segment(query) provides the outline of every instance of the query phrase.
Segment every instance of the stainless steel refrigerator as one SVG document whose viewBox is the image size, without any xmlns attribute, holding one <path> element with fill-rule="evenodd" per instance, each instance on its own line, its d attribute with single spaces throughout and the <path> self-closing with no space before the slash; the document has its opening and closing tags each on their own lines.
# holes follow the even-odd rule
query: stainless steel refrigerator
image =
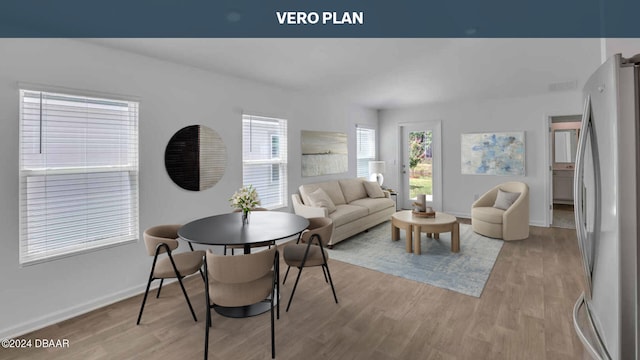
<svg viewBox="0 0 640 360">
<path fill-rule="evenodd" d="M 619 54 L 607 59 L 589 79 L 584 88 L 585 103 L 581 126 L 575 172 L 574 190 L 576 227 L 586 283 L 586 289 L 576 302 L 573 312 L 574 327 L 588 354 L 595 359 L 638 359 L 639 354 L 638 315 L 638 240 L 639 152 L 639 130 L 640 78 L 639 73 L 640 55 L 626 60 Z"/>
</svg>

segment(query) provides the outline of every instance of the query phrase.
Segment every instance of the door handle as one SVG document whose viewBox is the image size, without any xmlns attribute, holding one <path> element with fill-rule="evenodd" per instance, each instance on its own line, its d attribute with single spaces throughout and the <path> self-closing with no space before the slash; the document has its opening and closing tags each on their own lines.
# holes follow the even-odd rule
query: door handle
<svg viewBox="0 0 640 360">
<path fill-rule="evenodd" d="M 586 243 L 587 233 L 584 222 L 584 193 L 583 189 L 584 185 L 584 162 L 586 142 L 589 135 L 589 124 L 591 116 L 591 101 L 590 96 L 587 96 L 584 106 L 580 135 L 577 150 L 575 165 L 574 193 L 576 232 L 583 265 L 583 269 L 587 287 L 586 286 L 587 297 L 591 297 L 591 273 Z M 596 204 L 590 204 L 591 207 Z"/>
</svg>

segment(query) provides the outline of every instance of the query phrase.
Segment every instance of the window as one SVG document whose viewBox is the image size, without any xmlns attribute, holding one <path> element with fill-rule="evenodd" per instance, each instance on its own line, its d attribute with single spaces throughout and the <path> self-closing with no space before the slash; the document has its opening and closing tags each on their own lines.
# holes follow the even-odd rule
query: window
<svg viewBox="0 0 640 360">
<path fill-rule="evenodd" d="M 280 164 L 272 164 L 271 167 L 271 184 L 276 183 L 280 181 Z"/>
<path fill-rule="evenodd" d="M 362 177 L 369 178 L 368 162 L 376 159 L 376 140 L 375 129 L 359 126 L 356 128 L 357 150 L 357 177 Z"/>
<path fill-rule="evenodd" d="M 271 135 L 271 158 L 279 158 L 280 154 L 280 153 L 279 135 Z"/>
<path fill-rule="evenodd" d="M 138 106 L 137 102 L 20 89 L 20 264 L 28 264 L 138 239 Z"/>
<path fill-rule="evenodd" d="M 271 159 L 278 159 L 280 156 L 280 148 L 279 135 L 271 135 Z M 280 164 L 272 164 L 271 169 L 271 182 L 276 183 L 280 181 Z"/>
<path fill-rule="evenodd" d="M 243 186 L 254 185 L 259 195 L 262 207 L 273 209 L 287 206 L 287 120 L 248 115 L 243 115 Z"/>
</svg>

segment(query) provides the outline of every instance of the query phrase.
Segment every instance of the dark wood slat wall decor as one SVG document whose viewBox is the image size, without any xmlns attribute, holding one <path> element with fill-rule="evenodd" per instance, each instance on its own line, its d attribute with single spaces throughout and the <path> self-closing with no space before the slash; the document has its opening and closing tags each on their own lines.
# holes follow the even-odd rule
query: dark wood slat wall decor
<svg viewBox="0 0 640 360">
<path fill-rule="evenodd" d="M 215 131 L 205 126 L 199 125 L 192 125 L 183 128 L 174 134 L 167 145 L 165 152 L 165 167 L 171 179 L 180 187 L 192 191 L 205 190 L 215 185 L 223 176 L 226 168 L 226 148 L 219 134 Z"/>
<path fill-rule="evenodd" d="M 174 134 L 167 146 L 165 152 L 165 165 L 167 172 L 172 180 L 179 186 L 187 190 L 194 191 L 199 191 L 200 187 L 199 136 L 199 125 L 191 125 L 183 128 Z"/>
</svg>

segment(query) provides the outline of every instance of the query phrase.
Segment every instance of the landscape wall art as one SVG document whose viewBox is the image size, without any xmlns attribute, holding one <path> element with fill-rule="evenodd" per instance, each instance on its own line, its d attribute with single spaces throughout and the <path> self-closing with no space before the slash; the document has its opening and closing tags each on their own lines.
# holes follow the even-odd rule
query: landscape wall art
<svg viewBox="0 0 640 360">
<path fill-rule="evenodd" d="M 348 158 L 347 137 L 346 133 L 334 132 L 312 131 L 307 131 L 303 130 L 301 136 L 302 162 L 302 177 L 309 177 L 331 174 L 344 173 L 348 171 Z"/>
</svg>

